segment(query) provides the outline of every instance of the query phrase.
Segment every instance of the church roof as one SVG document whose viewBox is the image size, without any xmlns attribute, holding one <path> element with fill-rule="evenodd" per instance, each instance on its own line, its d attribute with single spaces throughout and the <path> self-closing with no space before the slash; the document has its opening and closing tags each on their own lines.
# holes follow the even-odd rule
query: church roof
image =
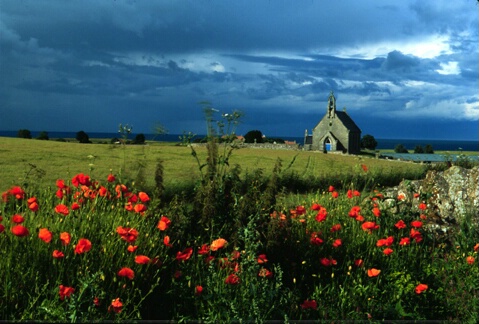
<svg viewBox="0 0 479 324">
<path fill-rule="evenodd" d="M 336 116 L 342 123 L 345 127 L 351 131 L 360 132 L 361 132 L 360 128 L 358 127 L 348 114 L 344 111 L 336 111 Z"/>
</svg>

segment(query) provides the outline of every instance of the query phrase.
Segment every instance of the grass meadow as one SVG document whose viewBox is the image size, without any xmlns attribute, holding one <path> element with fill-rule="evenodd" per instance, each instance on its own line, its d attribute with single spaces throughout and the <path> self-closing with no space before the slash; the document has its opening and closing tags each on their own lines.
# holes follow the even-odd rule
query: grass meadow
<svg viewBox="0 0 479 324">
<path fill-rule="evenodd" d="M 136 145 L 83 144 L 7 138 L 0 138 L 0 191 L 2 195 L 0 202 L 0 320 L 11 321 L 83 322 L 159 320 L 180 322 L 201 321 L 207 323 L 289 321 L 307 320 L 328 323 L 344 320 L 363 322 L 440 320 L 444 322 L 475 323 L 479 320 L 479 227 L 469 220 L 456 226 L 446 235 L 437 236 L 429 227 L 428 192 L 418 192 L 408 197 L 400 196 L 386 202 L 381 192 L 384 187 L 396 184 L 403 179 L 418 179 L 425 175 L 427 165 L 381 160 L 372 157 L 254 149 L 235 149 L 228 144 L 217 145 L 213 139 L 204 147 L 191 147 L 160 143 Z M 394 213 L 390 206 L 402 207 Z"/>
</svg>

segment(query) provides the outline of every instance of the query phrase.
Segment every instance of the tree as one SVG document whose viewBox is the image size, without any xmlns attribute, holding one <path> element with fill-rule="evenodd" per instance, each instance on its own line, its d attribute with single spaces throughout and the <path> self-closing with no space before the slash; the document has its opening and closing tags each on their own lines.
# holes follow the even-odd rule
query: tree
<svg viewBox="0 0 479 324">
<path fill-rule="evenodd" d="M 427 144 L 424 149 L 424 153 L 429 154 L 434 154 L 434 152 L 433 147 L 429 144 Z"/>
<path fill-rule="evenodd" d="M 17 134 L 17 137 L 20 138 L 24 138 L 31 139 L 32 137 L 31 132 L 27 129 L 20 129 Z"/>
<path fill-rule="evenodd" d="M 76 135 L 76 139 L 81 143 L 91 143 L 90 139 L 89 141 L 89 136 L 83 131 L 78 131 Z"/>
<path fill-rule="evenodd" d="M 419 154 L 425 153 L 424 152 L 424 150 L 422 146 L 421 145 L 417 145 L 414 150 L 414 153 Z"/>
<path fill-rule="evenodd" d="M 144 144 L 145 142 L 145 135 L 142 133 L 138 134 L 137 134 L 134 141 L 135 144 Z"/>
<path fill-rule="evenodd" d="M 397 153 L 409 153 L 407 149 L 405 148 L 403 144 L 400 144 L 396 145 L 396 146 L 394 150 Z"/>
<path fill-rule="evenodd" d="M 362 137 L 360 145 L 361 145 L 361 148 L 372 150 L 376 150 L 374 149 L 376 148 L 378 143 L 372 135 L 367 134 Z"/>
<path fill-rule="evenodd" d="M 49 140 L 48 132 L 44 131 L 42 131 L 37 137 L 37 139 L 42 140 Z"/>
<path fill-rule="evenodd" d="M 263 143 L 263 135 L 261 131 L 257 130 L 251 130 L 244 136 L 245 140 L 245 143 Z"/>
</svg>

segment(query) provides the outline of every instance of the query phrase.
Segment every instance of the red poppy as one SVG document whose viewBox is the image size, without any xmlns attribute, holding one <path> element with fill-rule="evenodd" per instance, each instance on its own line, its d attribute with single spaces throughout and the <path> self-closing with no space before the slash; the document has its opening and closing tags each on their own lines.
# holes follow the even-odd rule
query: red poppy
<svg viewBox="0 0 479 324">
<path fill-rule="evenodd" d="M 69 214 L 69 210 L 67 206 L 63 204 L 58 204 L 55 208 L 55 212 L 61 214 L 65 216 Z"/>
<path fill-rule="evenodd" d="M 403 220 L 399 220 L 394 226 L 398 229 L 402 229 L 407 227 Z"/>
<path fill-rule="evenodd" d="M 334 186 L 329 186 L 328 191 L 331 192 L 335 191 L 335 190 Z"/>
<path fill-rule="evenodd" d="M 354 265 L 358 267 L 361 267 L 363 265 L 364 261 L 361 259 L 357 259 L 354 261 Z"/>
<path fill-rule="evenodd" d="M 94 305 L 98 307 L 99 305 L 100 307 L 100 299 L 98 297 L 94 297 L 93 302 Z"/>
<path fill-rule="evenodd" d="M 322 207 L 321 207 L 317 214 L 315 218 L 316 221 L 321 222 L 325 221 L 327 216 L 327 212 L 326 208 Z"/>
<path fill-rule="evenodd" d="M 134 207 L 132 203 L 130 202 L 129 202 L 125 204 L 125 208 L 126 210 L 131 212 L 132 211 L 134 210 Z"/>
<path fill-rule="evenodd" d="M 478 250 L 479 252 L 479 243 L 476 243 L 474 247 L 473 246 L 473 250 L 477 252 Z"/>
<path fill-rule="evenodd" d="M 422 210 L 426 210 L 427 209 L 427 205 L 424 203 L 420 203 L 418 206 L 419 209 Z"/>
<path fill-rule="evenodd" d="M 412 222 L 411 221 L 411 226 L 417 228 L 418 228 L 422 227 L 423 223 L 421 221 L 417 220 L 416 220 Z"/>
<path fill-rule="evenodd" d="M 216 251 L 222 248 L 228 243 L 225 239 L 221 238 L 220 238 L 213 241 L 210 246 L 210 250 L 212 251 Z"/>
<path fill-rule="evenodd" d="M 265 268 L 261 268 L 259 271 L 258 276 L 260 277 L 267 278 L 271 278 L 273 275 L 273 273 L 269 270 Z"/>
<path fill-rule="evenodd" d="M 326 258 L 322 258 L 321 257 L 320 262 L 323 266 L 329 267 L 328 266 L 336 265 L 337 263 L 337 261 L 335 259 L 329 258 L 330 259 Z"/>
<path fill-rule="evenodd" d="M 74 293 L 75 289 L 71 287 L 63 286 L 65 285 L 60 285 L 59 288 L 59 292 L 60 300 L 64 300 L 65 297 L 69 297 Z"/>
<path fill-rule="evenodd" d="M 137 213 L 142 213 L 146 211 L 147 210 L 147 206 L 143 204 L 136 204 L 134 207 L 134 211 Z"/>
<path fill-rule="evenodd" d="M 306 214 L 306 209 L 305 207 L 301 205 L 302 206 L 298 206 L 297 205 L 296 210 L 297 215 L 301 215 Z"/>
<path fill-rule="evenodd" d="M 50 243 L 52 239 L 53 236 L 51 232 L 46 228 L 41 228 L 39 231 L 38 237 L 46 243 Z"/>
<path fill-rule="evenodd" d="M 80 185 L 91 186 L 91 181 L 89 176 L 82 173 L 75 175 L 72 179 L 72 184 L 76 187 L 78 187 Z"/>
<path fill-rule="evenodd" d="M 163 244 L 168 247 L 172 247 L 172 244 L 170 244 L 170 237 L 167 235 L 166 235 L 163 240 Z"/>
<path fill-rule="evenodd" d="M 107 182 L 111 182 L 110 183 L 115 181 L 116 179 L 114 175 L 113 174 L 109 174 L 107 177 Z"/>
<path fill-rule="evenodd" d="M 116 184 L 115 190 L 117 194 L 117 198 L 119 198 L 123 195 L 127 196 L 126 195 L 127 191 L 128 193 L 128 188 L 123 184 L 118 184 L 117 186 Z"/>
<path fill-rule="evenodd" d="M 359 216 L 360 214 L 360 210 L 362 209 L 358 206 L 353 206 L 350 210 L 348 214 L 349 216 L 350 217 L 355 218 Z"/>
<path fill-rule="evenodd" d="M 232 285 L 236 285 L 240 283 L 240 278 L 235 274 L 231 274 L 225 279 L 225 283 L 228 284 Z"/>
<path fill-rule="evenodd" d="M 362 224 L 362 228 L 364 231 L 368 231 L 370 232 L 379 228 L 379 225 L 374 222 L 371 222 L 367 221 L 369 222 L 365 222 Z"/>
<path fill-rule="evenodd" d="M 361 165 L 361 166 L 364 172 L 367 172 L 368 171 L 368 167 L 366 165 L 362 164 Z"/>
<path fill-rule="evenodd" d="M 358 190 L 354 190 L 353 192 L 353 196 L 359 197 L 361 194 Z"/>
<path fill-rule="evenodd" d="M 418 242 L 422 241 L 422 236 L 421 232 L 418 231 L 413 228 L 411 228 L 410 235 L 411 238 L 415 240 L 416 243 L 420 243 Z"/>
<path fill-rule="evenodd" d="M 402 237 L 399 243 L 399 245 L 405 246 L 403 245 L 409 245 L 410 243 L 410 239 L 408 237 L 404 237 L 403 239 Z"/>
<path fill-rule="evenodd" d="M 119 313 L 121 312 L 123 307 L 123 303 L 120 300 L 120 298 L 115 298 L 117 299 L 112 300 L 111 304 L 108 309 L 109 311 L 113 310 L 115 313 Z"/>
<path fill-rule="evenodd" d="M 474 264 L 475 260 L 475 258 L 471 256 L 469 256 L 466 258 L 466 262 L 471 265 Z"/>
<path fill-rule="evenodd" d="M 197 285 L 195 288 L 195 295 L 201 295 L 204 289 L 203 288 L 201 285 Z"/>
<path fill-rule="evenodd" d="M 16 236 L 21 237 L 27 236 L 29 233 L 28 229 L 25 227 L 21 225 L 16 225 L 11 228 L 11 232 Z"/>
<path fill-rule="evenodd" d="M 367 275 L 370 277 L 375 277 L 379 275 L 381 271 L 382 270 L 374 269 L 376 268 L 372 268 L 367 270 Z"/>
<path fill-rule="evenodd" d="M 381 216 L 381 212 L 379 208 L 375 207 L 372 209 L 372 211 L 374 215 L 374 216 L 379 217 Z"/>
<path fill-rule="evenodd" d="M 63 232 L 61 233 L 60 234 L 60 239 L 63 245 L 68 245 L 70 243 L 71 239 L 71 235 L 67 232 Z"/>
<path fill-rule="evenodd" d="M 144 203 L 149 201 L 150 199 L 147 193 L 143 192 L 139 192 L 138 195 L 139 199 Z"/>
<path fill-rule="evenodd" d="M 337 191 L 333 191 L 331 194 L 332 197 L 334 198 L 338 198 L 339 194 Z"/>
<path fill-rule="evenodd" d="M 14 196 L 17 200 L 20 200 L 25 198 L 25 191 L 18 186 L 14 186 L 8 191 L 10 195 Z"/>
<path fill-rule="evenodd" d="M 311 309 L 316 310 L 317 308 L 317 302 L 314 300 L 306 300 L 301 304 L 301 308 L 304 309 Z"/>
<path fill-rule="evenodd" d="M 312 232 L 310 238 L 310 243 L 314 245 L 320 245 L 324 242 L 323 241 L 319 236 L 320 233 L 316 232 Z"/>
<path fill-rule="evenodd" d="M 397 200 L 401 201 L 405 199 L 406 198 L 404 194 L 402 193 L 397 196 Z"/>
<path fill-rule="evenodd" d="M 144 255 L 137 255 L 135 258 L 135 263 L 140 264 L 148 264 L 151 260 L 150 258 Z"/>
<path fill-rule="evenodd" d="M 341 246 L 342 245 L 342 241 L 341 239 L 337 239 L 333 242 L 332 246 L 333 244 L 333 247 L 337 248 Z"/>
<path fill-rule="evenodd" d="M 391 248 L 387 248 L 383 250 L 383 252 L 385 255 L 389 255 L 393 253 L 393 250 Z"/>
<path fill-rule="evenodd" d="M 353 196 L 352 190 L 348 190 L 347 192 L 347 196 L 350 200 Z"/>
<path fill-rule="evenodd" d="M 20 224 L 24 222 L 24 217 L 20 215 L 16 214 L 17 215 L 13 215 L 11 221 L 16 224 Z"/>
<path fill-rule="evenodd" d="M 203 255 L 208 254 L 210 250 L 209 245 L 207 244 L 203 244 L 199 250 L 198 249 L 198 254 Z"/>
<path fill-rule="evenodd" d="M 131 280 L 133 280 L 135 275 L 133 270 L 132 269 L 127 267 L 123 267 L 118 271 L 117 275 L 121 277 L 126 277 Z"/>
<path fill-rule="evenodd" d="M 166 216 L 162 216 L 158 223 L 157 228 L 161 231 L 167 230 L 171 223 L 171 222 Z"/>
<path fill-rule="evenodd" d="M 340 230 L 341 230 L 341 224 L 336 224 L 332 226 L 330 231 L 332 232 L 336 232 Z"/>
<path fill-rule="evenodd" d="M 92 246 L 91 242 L 87 239 L 83 238 L 81 238 L 76 245 L 74 253 L 77 254 L 82 254 L 87 252 L 91 250 Z"/>
<path fill-rule="evenodd" d="M 311 207 L 311 210 L 319 211 L 322 206 L 321 205 L 317 203 L 313 203 Z"/>
<path fill-rule="evenodd" d="M 422 293 L 428 289 L 428 285 L 424 284 L 420 283 L 422 284 L 418 284 L 415 289 L 415 293 L 417 294 L 421 294 Z"/>
<path fill-rule="evenodd" d="M 137 238 L 139 234 L 137 230 L 133 228 L 119 226 L 116 230 L 119 235 L 120 235 L 121 239 L 122 239 L 129 243 L 133 243 Z"/>
<path fill-rule="evenodd" d="M 193 250 L 191 247 L 189 247 L 182 251 L 178 251 L 176 257 L 177 260 L 180 261 L 185 261 L 189 259 L 191 257 Z"/>
<path fill-rule="evenodd" d="M 128 252 L 132 253 L 136 251 L 138 247 L 138 246 L 129 245 L 127 249 Z"/>
<path fill-rule="evenodd" d="M 52 254 L 53 256 L 53 258 L 60 259 L 58 258 L 62 258 L 64 257 L 64 253 L 63 252 L 58 250 L 54 250 Z"/>
<path fill-rule="evenodd" d="M 39 207 L 38 202 L 36 197 L 32 197 L 27 200 L 28 206 L 29 209 L 34 212 L 38 211 Z"/>
<path fill-rule="evenodd" d="M 80 209 L 80 205 L 78 203 L 74 202 L 73 204 L 72 202 L 71 209 L 72 210 L 76 210 Z"/>
<path fill-rule="evenodd" d="M 0 233 L 4 232 L 5 228 L 6 227 L 2 224 L 0 224 Z"/>
<path fill-rule="evenodd" d="M 257 260 L 258 264 L 264 264 L 268 262 L 268 260 L 265 254 L 259 254 Z"/>
</svg>

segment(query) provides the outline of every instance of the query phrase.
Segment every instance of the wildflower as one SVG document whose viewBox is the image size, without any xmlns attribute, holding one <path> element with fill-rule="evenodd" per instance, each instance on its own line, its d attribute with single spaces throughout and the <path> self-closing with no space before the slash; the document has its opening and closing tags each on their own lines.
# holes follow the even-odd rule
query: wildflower
<svg viewBox="0 0 479 324">
<path fill-rule="evenodd" d="M 121 239 L 122 239 L 129 243 L 133 243 L 137 238 L 139 234 L 137 230 L 133 228 L 119 226 L 116 230 L 119 235 L 120 235 Z"/>
<path fill-rule="evenodd" d="M 388 238 L 384 239 L 379 239 L 376 244 L 376 246 L 380 247 L 383 246 L 390 246 L 392 245 L 394 241 L 394 237 L 390 236 Z"/>
<path fill-rule="evenodd" d="M 422 226 L 422 222 L 418 220 L 414 220 L 416 221 L 411 222 L 411 226 L 417 228 L 423 227 Z"/>
<path fill-rule="evenodd" d="M 306 213 L 306 209 L 305 207 L 301 205 L 302 206 L 297 206 L 296 209 L 296 214 L 298 215 L 302 215 Z"/>
<path fill-rule="evenodd" d="M 61 214 L 65 216 L 69 214 L 69 210 L 67 206 L 63 204 L 58 204 L 55 208 L 55 212 Z"/>
<path fill-rule="evenodd" d="M 147 210 L 147 206 L 143 204 L 136 204 L 134 207 L 134 211 L 137 213 L 142 213 L 146 211 Z"/>
<path fill-rule="evenodd" d="M 412 228 L 410 232 L 410 237 L 415 240 L 416 243 L 420 243 L 418 242 L 422 241 L 422 236 L 421 232 L 418 231 L 413 228 Z"/>
<path fill-rule="evenodd" d="M 67 232 L 63 232 L 61 233 L 60 234 L 60 239 L 63 245 L 68 245 L 70 243 L 71 239 L 71 235 Z"/>
<path fill-rule="evenodd" d="M 379 217 L 381 216 L 381 212 L 379 208 L 375 207 L 372 209 L 372 211 L 374 215 L 374 216 Z"/>
<path fill-rule="evenodd" d="M 62 258 L 64 257 L 64 253 L 63 252 L 58 250 L 54 250 L 52 254 L 53 258 L 60 259 L 58 258 Z"/>
<path fill-rule="evenodd" d="M 135 263 L 140 264 L 148 264 L 151 260 L 150 258 L 144 255 L 137 255 L 135 258 Z"/>
<path fill-rule="evenodd" d="M 46 243 L 50 243 L 52 239 L 52 233 L 46 228 L 41 228 L 39 231 L 38 237 Z"/>
<path fill-rule="evenodd" d="M 374 269 L 376 268 L 372 268 L 367 270 L 367 275 L 370 277 L 375 277 L 379 275 L 381 271 L 382 270 Z"/>
<path fill-rule="evenodd" d="M 420 194 L 418 193 L 414 193 L 413 196 L 415 198 L 419 198 Z"/>
<path fill-rule="evenodd" d="M 329 192 L 331 192 L 335 191 L 335 187 L 331 185 L 330 185 L 328 189 Z"/>
<path fill-rule="evenodd" d="M 471 256 L 469 256 L 466 258 L 466 262 L 471 265 L 474 264 L 475 260 L 475 258 Z"/>
<path fill-rule="evenodd" d="M 403 239 L 402 237 L 399 243 L 399 245 L 406 246 L 404 245 L 409 245 L 410 243 L 410 239 L 408 237 L 404 237 Z"/>
<path fill-rule="evenodd" d="M 379 225 L 374 222 L 368 222 L 370 221 L 363 223 L 362 226 L 361 226 L 364 231 L 369 231 L 371 233 L 372 230 L 375 230 L 379 228 Z"/>
<path fill-rule="evenodd" d="M 407 227 L 403 220 L 401 220 L 397 222 L 394 226 L 398 229 L 402 229 Z"/>
<path fill-rule="evenodd" d="M 391 248 L 387 248 L 383 250 L 383 252 L 385 255 L 389 255 L 393 253 L 393 250 Z"/>
<path fill-rule="evenodd" d="M 0 233 L 4 232 L 5 228 L 6 227 L 2 224 L 0 224 Z"/>
<path fill-rule="evenodd" d="M 207 244 L 203 244 L 199 250 L 198 249 L 198 254 L 203 255 L 208 254 L 210 250 L 209 245 Z"/>
<path fill-rule="evenodd" d="M 335 259 L 329 258 L 330 259 L 326 258 L 322 258 L 321 257 L 320 262 L 323 266 L 329 267 L 328 266 L 336 265 L 337 263 L 337 261 Z"/>
<path fill-rule="evenodd" d="M 332 232 L 336 232 L 340 230 L 341 230 L 341 224 L 336 224 L 332 226 L 330 231 Z"/>
<path fill-rule="evenodd" d="M 339 193 L 337 191 L 333 191 L 331 194 L 332 197 L 336 199 L 337 197 L 338 199 Z"/>
<path fill-rule="evenodd" d="M 312 232 L 310 238 L 310 243 L 314 245 L 320 245 L 324 242 L 323 241 L 319 236 L 320 233 L 316 232 Z"/>
<path fill-rule="evenodd" d="M 193 250 L 191 247 L 189 247 L 187 248 L 181 252 L 179 251 L 177 252 L 176 259 L 179 261 L 185 261 L 189 259 L 191 257 Z"/>
<path fill-rule="evenodd" d="M 342 245 L 342 241 L 341 239 L 337 239 L 333 242 L 332 246 L 333 244 L 333 247 L 337 248 L 341 246 Z"/>
<path fill-rule="evenodd" d="M 225 239 L 221 238 L 215 240 L 211 243 L 210 248 L 213 251 L 217 251 L 219 249 L 223 248 L 227 243 L 227 241 Z"/>
<path fill-rule="evenodd" d="M 107 177 L 107 182 L 115 182 L 116 179 L 114 175 L 110 173 Z"/>
<path fill-rule="evenodd" d="M 8 192 L 8 194 L 14 197 L 18 200 L 21 200 L 25 198 L 25 192 L 22 188 L 18 186 L 13 186 Z"/>
<path fill-rule="evenodd" d="M 94 297 L 93 302 L 93 303 L 96 307 L 100 306 L 100 299 L 98 297 Z"/>
<path fill-rule="evenodd" d="M 74 202 L 74 204 L 73 202 L 70 208 L 72 209 L 70 210 L 76 210 L 80 209 L 80 205 L 78 203 Z"/>
<path fill-rule="evenodd" d="M 34 212 L 37 212 L 39 208 L 38 202 L 36 197 L 32 197 L 27 200 L 28 206 L 29 209 Z"/>
<path fill-rule="evenodd" d="M 358 267 L 361 267 L 363 264 L 364 263 L 362 259 L 357 259 L 354 261 L 354 265 Z"/>
<path fill-rule="evenodd" d="M 350 200 L 353 196 L 352 190 L 348 190 L 347 192 L 347 196 Z"/>
<path fill-rule="evenodd" d="M 422 210 L 426 210 L 427 209 L 427 205 L 423 202 L 424 203 L 420 203 L 418 206 L 419 209 Z"/>
<path fill-rule="evenodd" d="M 398 194 L 397 199 L 399 201 L 401 201 L 405 199 L 406 197 L 403 193 L 399 193 L 401 194 Z"/>
<path fill-rule="evenodd" d="M 314 300 L 306 300 L 301 304 L 301 308 L 304 309 L 311 309 L 316 310 L 317 308 L 317 302 Z"/>
<path fill-rule="evenodd" d="M 240 278 L 235 274 L 231 274 L 225 279 L 225 283 L 231 285 L 236 285 L 240 283 Z"/>
<path fill-rule="evenodd" d="M 361 165 L 361 166 L 364 172 L 367 172 L 368 171 L 368 167 L 366 165 L 362 164 Z"/>
<path fill-rule="evenodd" d="M 327 212 L 326 208 L 322 207 L 321 207 L 318 213 L 315 218 L 316 221 L 321 222 L 325 221 L 327 216 Z"/>
<path fill-rule="evenodd" d="M 16 224 L 20 224 L 24 222 L 24 217 L 20 215 L 16 214 L 17 215 L 13 215 L 11 221 Z"/>
<path fill-rule="evenodd" d="M 358 206 L 353 206 L 350 210 L 348 214 L 349 216 L 350 217 L 355 218 L 359 216 L 360 214 L 360 209 L 362 209 Z"/>
<path fill-rule="evenodd" d="M 147 193 L 143 192 L 139 192 L 138 195 L 138 196 L 140 200 L 140 201 L 144 203 L 149 201 L 150 199 Z"/>
<path fill-rule="evenodd" d="M 126 277 L 131 280 L 133 280 L 135 275 L 133 270 L 132 269 L 127 267 L 123 267 L 118 271 L 117 275 L 121 277 Z"/>
<path fill-rule="evenodd" d="M 115 298 L 117 299 L 112 300 L 112 302 L 108 309 L 109 311 L 113 310 L 115 313 L 119 313 L 121 312 L 123 307 L 123 303 L 120 300 L 120 298 Z"/>
<path fill-rule="evenodd" d="M 82 238 L 78 241 L 78 242 L 75 248 L 75 254 L 82 254 L 87 252 L 91 250 L 92 245 L 90 241 L 88 239 Z"/>
<path fill-rule="evenodd" d="M 89 176 L 82 173 L 75 175 L 72 179 L 72 184 L 76 187 L 78 187 L 80 185 L 89 186 L 87 187 L 91 186 L 90 176 L 89 178 Z"/>
<path fill-rule="evenodd" d="M 314 203 L 311 207 L 311 210 L 319 211 L 320 210 L 322 206 L 319 204 L 318 203 Z"/>
<path fill-rule="evenodd" d="M 258 276 L 260 277 L 267 278 L 271 278 L 273 275 L 273 273 L 269 270 L 265 268 L 261 268 L 259 271 Z"/>
<path fill-rule="evenodd" d="M 473 249 L 475 252 L 479 251 L 479 243 L 476 243 L 474 247 L 473 248 Z"/>
<path fill-rule="evenodd" d="M 231 258 L 232 260 L 236 260 L 240 258 L 241 254 L 238 250 L 234 250 L 231 254 Z M 266 257 L 263 253 L 264 258 Z"/>
<path fill-rule="evenodd" d="M 65 285 L 60 285 L 59 288 L 59 292 L 60 300 L 64 300 L 65 297 L 70 297 L 73 292 L 74 294 L 75 289 L 71 287 L 63 286 Z"/>
<path fill-rule="evenodd" d="M 166 216 L 162 216 L 158 223 L 157 228 L 161 231 L 167 230 L 171 223 L 171 222 Z"/>
<path fill-rule="evenodd" d="M 258 264 L 263 264 L 268 262 L 268 260 L 265 254 L 259 254 L 257 260 Z"/>
<path fill-rule="evenodd" d="M 29 232 L 27 228 L 21 225 L 16 225 L 11 228 L 12 235 L 13 233 L 15 236 L 22 237 L 28 236 Z"/>
<path fill-rule="evenodd" d="M 195 295 L 199 296 L 200 295 L 201 295 L 203 291 L 203 287 L 201 285 L 197 285 L 195 288 Z"/>
<path fill-rule="evenodd" d="M 136 251 L 138 247 L 138 246 L 129 245 L 127 249 L 128 252 L 132 253 Z"/>
<path fill-rule="evenodd" d="M 163 239 L 163 244 L 168 247 L 172 247 L 172 244 L 170 244 L 170 238 L 167 234 Z"/>
<path fill-rule="evenodd" d="M 420 294 L 428 289 L 428 285 L 424 284 L 421 283 L 416 286 L 415 291 L 416 294 Z"/>
</svg>

